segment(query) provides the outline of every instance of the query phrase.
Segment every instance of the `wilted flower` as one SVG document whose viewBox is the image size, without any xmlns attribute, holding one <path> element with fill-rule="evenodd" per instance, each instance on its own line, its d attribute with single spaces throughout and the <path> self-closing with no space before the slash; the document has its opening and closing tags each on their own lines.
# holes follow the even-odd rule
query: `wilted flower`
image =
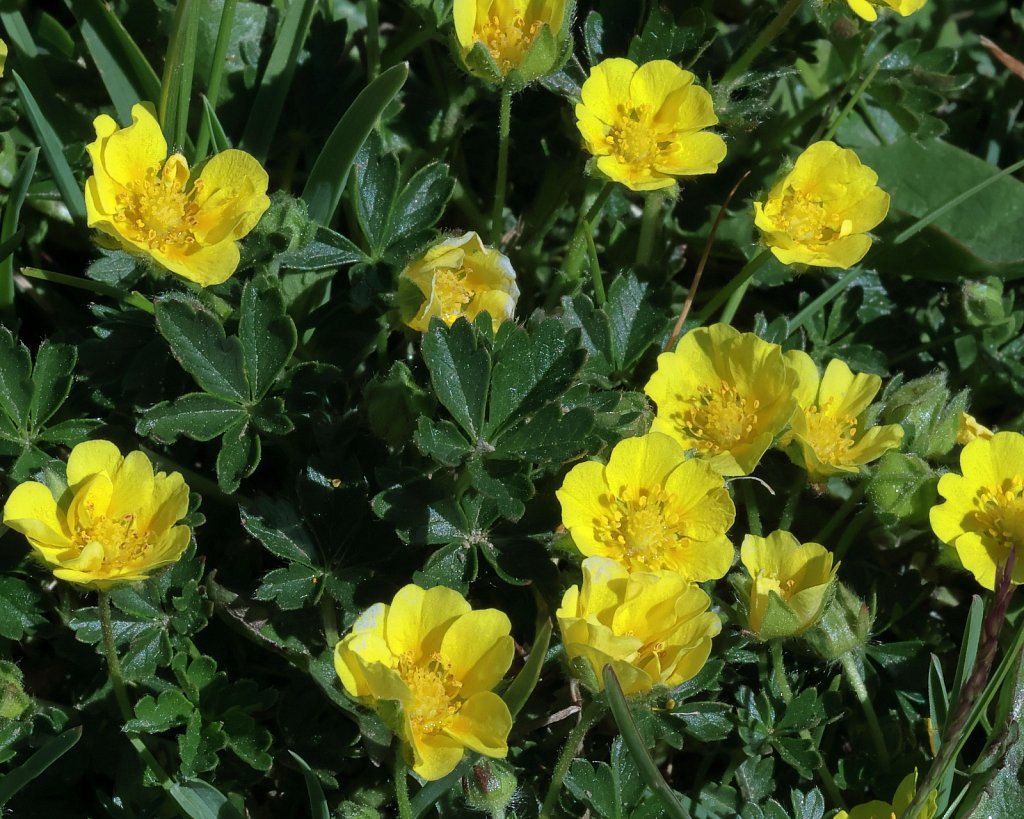
<svg viewBox="0 0 1024 819">
<path fill-rule="evenodd" d="M 778 530 L 765 537 L 746 535 L 741 548 L 741 560 L 750 576 L 748 622 L 750 628 L 762 641 L 799 635 L 815 624 L 822 615 L 832 582 L 840 564 L 833 565 L 833 554 L 817 543 L 802 544 L 790 532 Z"/>
<path fill-rule="evenodd" d="M 695 75 L 666 60 L 655 60 L 640 66 L 627 59 L 612 57 L 594 67 L 582 87 L 581 102 L 576 107 L 577 124 L 589 152 L 596 157 L 598 169 L 609 178 L 636 191 L 648 191 L 672 186 L 676 177 L 714 173 L 726 154 L 725 141 L 716 134 L 703 130 L 718 123 L 711 96 L 705 89 L 694 83 Z"/>
<path fill-rule="evenodd" d="M 876 375 L 862 373 L 854 375 L 846 363 L 836 358 L 829 362 L 822 377 L 811 357 L 801 351 L 791 351 L 789 358 L 799 377 L 797 392 L 798 409 L 791 420 L 791 429 L 781 441 L 794 462 L 806 469 L 810 480 L 820 482 L 833 475 L 858 473 L 861 466 L 878 458 L 887 451 L 899 446 L 904 434 L 902 426 L 894 424 L 865 428 L 865 413 L 881 386 L 881 379 Z"/>
<path fill-rule="evenodd" d="M 880 8 L 894 11 L 900 15 L 906 17 L 921 9 L 929 0 L 847 0 L 849 7 L 861 18 L 868 21 L 876 21 L 878 14 L 877 9 Z"/>
<path fill-rule="evenodd" d="M 1024 544 L 1024 435 L 1014 432 L 998 432 L 990 439 L 977 439 L 963 447 L 960 456 L 962 475 L 948 473 L 939 480 L 938 492 L 946 501 L 931 508 L 930 519 L 932 528 L 939 539 L 955 548 L 964 567 L 974 575 L 979 584 L 990 590 L 994 589 L 997 569 L 1007 561 L 1011 548 Z M 1015 585 L 1024 582 L 1024 556 L 1018 554 L 1011 581 Z"/>
<path fill-rule="evenodd" d="M 725 323 L 699 328 L 685 334 L 675 350 L 659 355 L 657 369 L 643 390 L 658 406 L 652 429 L 670 435 L 686 449 L 693 449 L 723 476 L 749 475 L 776 437 L 785 427 L 796 408 L 795 392 L 797 376 L 778 345 L 768 343 L 751 333 L 741 333 Z"/>
<path fill-rule="evenodd" d="M 603 667 L 610 663 L 626 695 L 648 691 L 656 685 L 676 686 L 695 676 L 710 655 L 711 639 L 721 631 L 721 620 L 708 610 L 711 601 L 706 593 L 677 573 L 669 571 L 631 573 L 615 561 L 600 557 L 590 557 L 583 561 L 583 585 L 568 588 L 556 613 L 566 653 L 570 659 L 580 658 L 591 668 L 599 688 L 603 688 Z"/>
<path fill-rule="evenodd" d="M 504 700 L 492 691 L 510 667 L 513 654 L 509 617 L 495 609 L 472 610 L 469 603 L 458 593 L 442 586 L 425 590 L 411 583 L 400 590 L 390 605 L 377 604 L 364 611 L 349 634 L 335 646 L 334 667 L 347 692 L 383 714 L 406 744 L 413 770 L 426 780 L 438 780 L 454 770 L 468 749 L 490 757 L 505 758 L 512 719 Z"/>
<path fill-rule="evenodd" d="M 456 34 L 463 61 L 473 73 L 495 81 L 506 77 L 514 71 L 523 75 L 521 79 L 527 82 L 555 70 L 569 44 L 568 25 L 572 5 L 566 0 L 454 0 L 453 13 Z M 472 53 L 478 43 L 485 50 L 491 63 L 488 67 L 477 65 Z"/>
<path fill-rule="evenodd" d="M 477 233 L 471 231 L 459 236 L 454 236 L 430 248 L 424 256 L 408 265 L 399 276 L 399 295 L 404 321 L 415 330 L 425 333 L 432 318 L 437 317 L 449 325 L 462 316 L 471 321 L 482 312 L 489 313 L 495 331 L 502 321 L 512 320 L 519 295 L 515 273 L 508 258 L 498 250 L 484 245 Z"/>
<path fill-rule="evenodd" d="M 190 540 L 190 529 L 176 524 L 188 511 L 189 490 L 180 473 L 154 473 L 149 457 L 137 450 L 124 457 L 112 442 L 100 440 L 81 443 L 73 448 L 67 464 L 67 488 L 55 498 L 49 487 L 34 481 L 22 483 L 13 490 L 4 507 L 4 524 L 25 535 L 37 556 L 60 579 L 103 590 L 122 582 L 145 580 L 154 570 L 179 560 Z"/>
<path fill-rule="evenodd" d="M 988 440 L 992 438 L 994 434 L 992 430 L 985 426 L 979 423 L 975 417 L 966 412 L 961 412 L 959 418 L 959 426 L 957 436 L 957 443 L 964 445 L 978 439 Z"/>
<path fill-rule="evenodd" d="M 611 558 L 631 571 L 664 569 L 678 572 L 688 580 L 701 581 L 717 579 L 725 575 L 733 561 L 734 549 L 725 534 L 735 519 L 735 508 L 721 476 L 702 460 L 685 460 L 685 451 L 671 438 L 657 432 L 622 440 L 614 448 L 606 466 L 594 460 L 574 466 L 556 494 L 561 505 L 563 521 L 583 555 Z"/>
<path fill-rule="evenodd" d="M 867 233 L 883 221 L 889 209 L 889 196 L 877 186 L 877 173 L 861 163 L 855 152 L 824 140 L 809 146 L 798 158 L 792 169 L 771 190 L 764 202 L 755 202 L 755 224 L 761 230 L 764 242 L 783 264 L 802 264 L 846 269 L 860 261 L 871 247 L 871 240 Z"/>
<path fill-rule="evenodd" d="M 191 175 L 185 157 L 178 152 L 168 157 L 166 140 L 148 104 L 136 104 L 132 109 L 133 124 L 122 129 L 106 114 L 93 120 L 97 139 L 87 146 L 94 172 L 86 182 L 85 193 L 88 224 L 116 240 L 126 251 L 145 254 L 161 266 L 203 286 L 219 284 L 229 278 L 237 268 L 241 257 L 236 241 L 249 233 L 269 206 L 267 173 L 256 159 L 241 150 L 226 150 L 206 162 L 197 176 Z"/>
<path fill-rule="evenodd" d="M 916 791 L 917 771 L 916 769 L 902 780 L 894 796 L 891 804 L 878 800 L 856 806 L 849 811 L 841 810 L 837 813 L 835 819 L 932 819 L 937 813 L 937 794 L 934 790 L 929 793 L 925 802 L 919 810 L 915 810 L 916 817 L 909 817 L 905 813 L 912 803 Z"/>
</svg>

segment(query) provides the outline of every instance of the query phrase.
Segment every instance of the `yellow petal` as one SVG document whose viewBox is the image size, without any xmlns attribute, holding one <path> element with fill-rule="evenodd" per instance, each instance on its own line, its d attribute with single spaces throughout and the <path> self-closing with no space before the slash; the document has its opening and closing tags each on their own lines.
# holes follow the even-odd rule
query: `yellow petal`
<svg viewBox="0 0 1024 819">
<path fill-rule="evenodd" d="M 441 586 L 426 590 L 410 583 L 397 593 L 391 605 L 385 627 L 386 639 L 392 651 L 398 656 L 410 651 L 414 658 L 428 657 L 439 649 L 445 632 L 456 619 L 471 610 L 469 603 L 456 591 Z"/>
<path fill-rule="evenodd" d="M 458 617 L 448 628 L 441 642 L 439 655 L 451 664 L 450 671 L 455 678 L 461 682 L 460 696 L 469 697 L 478 692 L 492 690 L 503 677 L 510 667 L 514 651 L 514 644 L 510 635 L 511 625 L 507 615 L 495 609 L 472 610 Z"/>
<path fill-rule="evenodd" d="M 154 475 L 152 465 L 149 459 L 143 452 L 137 450 L 131 452 L 125 457 L 112 477 L 112 493 L 107 515 L 118 520 L 124 516 L 140 517 L 144 520 L 150 517 L 153 501 Z"/>
<path fill-rule="evenodd" d="M 692 85 L 695 76 L 690 72 L 683 70 L 673 62 L 661 59 L 648 62 L 640 66 L 631 77 L 628 92 L 628 96 L 634 104 L 647 106 L 656 116 L 671 95 Z M 669 115 L 675 118 L 676 112 L 672 110 Z"/>
<path fill-rule="evenodd" d="M 716 134 L 704 130 L 679 137 L 675 142 L 671 151 L 662 155 L 653 165 L 659 172 L 680 176 L 696 175 L 714 173 L 726 156 L 727 150 L 724 140 Z"/>
<path fill-rule="evenodd" d="M 508 753 L 507 739 L 512 727 L 512 719 L 507 705 L 498 695 L 488 691 L 481 691 L 470 696 L 459 710 L 450 724 L 444 729 L 444 733 L 476 752 L 494 758 L 504 758 Z"/>
<path fill-rule="evenodd" d="M 223 283 L 234 273 L 240 263 L 240 252 L 234 241 L 225 241 L 218 244 L 198 248 L 189 253 L 163 252 L 153 249 L 148 251 L 159 264 L 169 270 L 204 287 Z"/>
<path fill-rule="evenodd" d="M 86 478 L 96 474 L 102 473 L 108 476 L 113 476 L 121 464 L 122 456 L 116 445 L 109 441 L 103 440 L 82 442 L 74 447 L 69 457 L 67 465 L 67 478 L 69 486 L 74 488 Z"/>
<path fill-rule="evenodd" d="M 62 548 L 68 545 L 69 533 L 62 516 L 58 512 L 57 504 L 49 488 L 39 482 L 26 482 L 16 486 L 6 501 L 3 512 L 3 521 L 8 527 L 25 535 L 32 544 L 55 548 Z"/>
<path fill-rule="evenodd" d="M 434 735 L 411 734 L 410 739 L 410 748 L 413 758 L 411 767 L 416 774 L 425 780 L 430 781 L 441 779 L 453 771 L 462 759 L 465 749 L 461 742 L 444 734 Z"/>
<path fill-rule="evenodd" d="M 685 453 L 681 446 L 669 437 L 660 433 L 650 433 L 646 435 L 621 440 L 614 448 L 604 471 L 604 478 L 612 494 L 621 495 L 626 487 L 657 487 L 664 484 L 666 478 L 685 460 Z"/>
<path fill-rule="evenodd" d="M 595 538 L 594 527 L 594 520 L 605 515 L 606 511 L 600 500 L 609 490 L 604 474 L 605 466 L 593 460 L 575 465 L 566 476 L 560 489 L 556 491 L 556 496 L 561 506 L 563 523 L 569 531 L 577 548 L 585 555 L 604 554 L 605 546 Z"/>
<path fill-rule="evenodd" d="M 472 49 L 475 40 L 474 33 L 476 21 L 478 0 L 455 0 L 453 7 L 453 19 L 457 38 L 463 49 L 468 50 Z"/>
<path fill-rule="evenodd" d="M 785 355 L 788 366 L 795 372 L 797 379 L 797 387 L 794 395 L 800 407 L 806 408 L 816 403 L 818 397 L 820 377 L 817 366 L 809 355 L 799 350 L 789 350 Z"/>
<path fill-rule="evenodd" d="M 584 83 L 581 90 L 581 99 L 584 106 L 588 109 L 600 120 L 608 124 L 614 124 L 618 117 L 618 104 L 629 100 L 631 80 L 638 69 L 637 65 L 628 59 L 620 58 L 611 58 L 603 61 L 593 68 L 588 78 Z"/>
<path fill-rule="evenodd" d="M 138 103 L 131 108 L 132 124 L 124 128 L 110 131 L 112 120 L 99 118 L 94 122 L 98 137 L 99 162 L 94 158 L 94 167 L 99 165 L 113 181 L 123 185 L 146 178 L 146 172 L 161 165 L 167 157 L 167 144 L 150 104 Z"/>
<path fill-rule="evenodd" d="M 255 158 L 243 151 L 232 149 L 217 154 L 205 165 L 199 177 L 202 188 L 195 201 L 199 208 L 194 234 L 200 243 L 209 244 L 240 239 L 254 227 L 269 206 L 269 199 L 266 194 L 269 182 L 267 172 Z"/>
</svg>

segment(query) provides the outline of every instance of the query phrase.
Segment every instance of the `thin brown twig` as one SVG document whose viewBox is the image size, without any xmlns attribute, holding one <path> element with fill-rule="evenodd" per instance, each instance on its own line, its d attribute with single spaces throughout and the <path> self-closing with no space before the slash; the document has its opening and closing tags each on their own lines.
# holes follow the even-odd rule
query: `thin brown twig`
<svg viewBox="0 0 1024 819">
<path fill-rule="evenodd" d="M 668 352 L 673 348 L 691 309 L 704 270 L 708 261 L 720 223 L 734 195 L 751 172 L 747 170 L 740 178 L 729 192 L 719 211 L 714 222 L 687 296 L 681 312 L 671 334 L 662 350 Z"/>
</svg>

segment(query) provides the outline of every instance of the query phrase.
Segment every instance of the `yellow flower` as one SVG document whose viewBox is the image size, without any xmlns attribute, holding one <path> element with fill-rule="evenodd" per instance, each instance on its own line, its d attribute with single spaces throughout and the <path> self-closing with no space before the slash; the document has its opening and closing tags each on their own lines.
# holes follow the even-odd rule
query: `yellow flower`
<svg viewBox="0 0 1024 819">
<path fill-rule="evenodd" d="M 671 438 L 657 432 L 620 441 L 613 449 L 607 465 L 594 461 L 578 464 L 570 471 L 556 495 L 561 505 L 563 520 L 581 554 L 613 559 L 629 570 L 672 570 L 693 581 L 715 580 L 725 575 L 732 563 L 734 550 L 725 533 L 735 520 L 735 508 L 721 476 L 702 460 L 685 460 L 685 451 Z"/>
<path fill-rule="evenodd" d="M 763 640 L 799 635 L 815 624 L 823 612 L 831 585 L 839 567 L 839 563 L 833 564 L 833 554 L 817 543 L 802 544 L 790 532 L 778 530 L 764 538 L 747 534 L 741 548 L 741 560 L 750 575 L 748 624 L 751 631 Z"/>
<path fill-rule="evenodd" d="M 847 269 L 861 260 L 870 248 L 871 240 L 867 233 L 883 221 L 889 209 L 889 196 L 877 186 L 877 174 L 862 163 L 853 151 L 827 141 L 814 143 L 800 155 L 793 167 L 771 190 L 764 202 L 755 202 L 755 224 L 761 230 L 764 242 L 781 262 Z"/>
<path fill-rule="evenodd" d="M 710 653 L 712 638 L 721 631 L 721 622 L 717 615 L 709 611 L 710 599 L 702 590 L 677 573 L 669 571 L 631 573 L 615 561 L 600 557 L 590 557 L 583 561 L 583 584 L 567 590 L 556 613 L 566 653 L 570 660 L 580 658 L 593 672 L 599 688 L 603 688 L 603 667 L 610 663 L 627 695 L 646 692 L 656 685 L 676 686 L 694 677 L 705 663 Z"/>
<path fill-rule="evenodd" d="M 751 333 L 741 333 L 724 323 L 689 331 L 680 341 L 675 351 L 660 354 L 657 369 L 645 387 L 645 392 L 657 405 L 657 416 L 651 429 L 670 435 L 686 449 L 693 449 L 722 475 L 733 476 L 751 474 L 764 453 L 789 421 L 796 408 L 794 395 L 797 377 L 778 345 L 768 343 Z"/>
<path fill-rule="evenodd" d="M 478 42 L 486 49 L 502 77 L 523 66 L 546 26 L 552 35 L 560 34 L 567 21 L 567 0 L 455 0 L 453 10 L 456 36 L 465 61 Z M 544 62 L 553 64 L 541 67 L 538 77 L 554 67 L 555 55 L 550 55 Z"/>
<path fill-rule="evenodd" d="M 931 791 L 915 817 L 905 816 L 905 812 L 910 806 L 916 792 L 917 771 L 916 769 L 902 780 L 894 796 L 891 804 L 878 800 L 856 806 L 849 811 L 842 810 L 837 813 L 835 819 L 932 819 L 938 812 L 936 790 Z"/>
<path fill-rule="evenodd" d="M 961 412 L 959 420 L 959 427 L 957 437 L 957 442 L 962 445 L 967 444 L 977 439 L 982 439 L 987 440 L 992 438 L 994 434 L 992 430 L 984 426 L 977 421 L 975 417 L 966 412 Z"/>
<path fill-rule="evenodd" d="M 877 375 L 853 373 L 843 361 L 835 358 L 829 362 L 822 378 L 810 356 L 800 351 L 791 351 L 788 358 L 799 376 L 797 392 L 798 409 L 791 420 L 791 430 L 781 439 L 793 462 L 804 467 L 812 481 L 820 482 L 833 475 L 858 474 L 861 466 L 878 458 L 888 450 L 899 446 L 904 434 L 902 426 L 894 424 L 865 428 L 865 413 L 881 386 L 881 380 Z"/>
<path fill-rule="evenodd" d="M 1014 432 L 998 432 L 990 439 L 978 439 L 964 446 L 960 455 L 961 475 L 949 472 L 938 481 L 938 492 L 946 501 L 930 509 L 930 521 L 933 530 L 939 539 L 955 548 L 964 567 L 987 589 L 994 590 L 997 568 L 1005 563 L 1012 547 L 1017 545 L 1018 552 L 1011 582 L 1018 584 L 1024 582 L 1024 556 L 1019 549 L 1024 543 L 1024 435 Z"/>
<path fill-rule="evenodd" d="M 703 130 L 718 123 L 711 96 L 704 88 L 694 84 L 695 76 L 667 60 L 656 60 L 640 66 L 627 59 L 612 57 L 595 66 L 582 86 L 581 101 L 576 107 L 577 124 L 589 152 L 596 157 L 598 169 L 609 178 L 636 191 L 648 191 L 673 186 L 676 177 L 714 173 L 726 154 L 726 145 L 719 135 Z"/>
<path fill-rule="evenodd" d="M 225 282 L 238 267 L 240 256 L 236 242 L 251 231 L 270 204 L 267 195 L 268 175 L 256 159 L 241 150 L 227 150 L 213 157 L 202 168 L 198 176 L 191 176 L 186 160 L 180 153 L 167 156 L 167 143 L 149 105 L 140 103 L 132 107 L 132 125 L 120 129 L 112 118 L 103 114 L 94 120 L 97 139 L 87 146 L 95 173 L 86 181 L 85 194 L 88 224 L 111 237 L 127 251 L 147 255 L 159 265 L 204 287 Z"/>
<path fill-rule="evenodd" d="M 427 781 L 443 778 L 458 765 L 466 749 L 491 757 L 504 758 L 507 754 L 507 739 L 513 720 L 503 700 L 492 691 L 510 667 L 514 649 L 508 616 L 495 609 L 472 610 L 469 603 L 457 592 L 440 586 L 426 590 L 408 584 L 397 593 L 390 605 L 377 604 L 365 611 L 335 648 L 334 667 L 347 692 L 386 716 L 393 716 L 394 728 L 406 744 L 413 770 Z"/>
<path fill-rule="evenodd" d="M 460 316 L 472 321 L 482 312 L 489 313 L 495 331 L 503 320 L 512 320 L 519 293 L 515 273 L 508 258 L 496 249 L 485 246 L 477 233 L 471 231 L 459 236 L 454 236 L 430 248 L 424 256 L 408 265 L 401 273 L 399 279 L 399 298 L 405 322 L 416 331 L 426 332 L 433 317 L 441 318 L 449 327 Z"/>
<path fill-rule="evenodd" d="M 154 570 L 179 560 L 190 540 L 190 529 L 176 524 L 188 511 L 189 490 L 180 473 L 155 473 L 147 455 L 137 450 L 124 457 L 113 443 L 100 439 L 75 445 L 67 464 L 67 489 L 56 499 L 47 486 L 37 482 L 24 482 L 15 488 L 4 506 L 4 524 L 25 535 L 37 556 L 59 579 L 103 590 L 122 582 L 145 580 Z"/>
<path fill-rule="evenodd" d="M 878 15 L 876 7 L 894 11 L 900 15 L 906 17 L 921 9 L 926 4 L 928 0 L 847 0 L 849 7 L 861 18 L 868 21 L 875 21 Z"/>
</svg>

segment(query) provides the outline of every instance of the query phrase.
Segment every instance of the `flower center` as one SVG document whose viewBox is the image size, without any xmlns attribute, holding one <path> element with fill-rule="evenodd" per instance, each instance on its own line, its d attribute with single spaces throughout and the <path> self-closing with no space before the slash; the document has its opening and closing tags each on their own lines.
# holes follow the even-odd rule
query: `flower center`
<svg viewBox="0 0 1024 819">
<path fill-rule="evenodd" d="M 104 550 L 103 567 L 107 569 L 120 569 L 142 558 L 151 549 L 151 537 L 149 532 L 140 532 L 134 527 L 135 515 L 128 513 L 119 518 L 102 517 L 94 518 L 91 525 L 77 529 L 72 542 L 72 548 L 79 554 L 89 543 L 99 543 Z"/>
<path fill-rule="evenodd" d="M 198 206 L 194 200 L 204 186 L 200 178 L 187 190 L 178 173 L 176 163 L 168 162 L 161 167 L 155 166 L 148 169 L 143 179 L 130 181 L 116 197 L 117 204 L 114 219 L 123 235 L 137 243 L 159 252 L 170 250 L 185 250 L 196 241 L 193 231 L 197 223 Z"/>
<path fill-rule="evenodd" d="M 765 597 L 773 590 L 779 597 L 786 601 L 790 600 L 796 589 L 796 580 L 792 578 L 782 582 L 776 577 L 760 571 L 757 575 L 758 589 L 763 590 Z"/>
<path fill-rule="evenodd" d="M 821 463 L 838 464 L 845 463 L 849 458 L 849 451 L 854 446 L 857 429 L 857 419 L 849 414 L 841 417 L 835 415 L 830 411 L 832 402 L 828 401 L 820 410 L 815 404 L 805 409 L 805 416 L 808 429 L 808 441 Z"/>
<path fill-rule="evenodd" d="M 415 660 L 410 651 L 399 659 L 398 672 L 413 696 L 406 708 L 406 713 L 415 731 L 420 734 L 435 735 L 442 731 L 459 711 L 461 704 L 457 699 L 461 684 L 451 673 L 449 664 L 437 654 L 432 655 L 426 663 Z"/>
<path fill-rule="evenodd" d="M 705 455 L 712 455 L 731 450 L 739 444 L 747 442 L 758 423 L 759 400 L 740 395 L 732 385 L 723 381 L 717 391 L 706 385 L 700 385 L 695 396 L 680 410 L 673 413 L 670 417 L 684 435 L 692 439 L 694 447 Z M 686 401 L 681 395 L 677 400 Z"/>
<path fill-rule="evenodd" d="M 441 308 L 440 316 L 445 323 L 450 325 L 460 316 L 464 314 L 464 308 L 473 299 L 473 291 L 466 285 L 467 271 L 463 268 L 457 270 L 442 269 L 437 271 L 434 278 L 434 294 Z"/>
<path fill-rule="evenodd" d="M 776 220 L 782 230 L 799 243 L 826 243 L 850 234 L 852 230 L 852 222 L 848 220 L 839 221 L 829 209 L 828 204 L 817 197 L 802 191 L 788 189 L 785 194 Z"/>
<path fill-rule="evenodd" d="M 477 39 L 485 45 L 503 75 L 522 64 L 526 53 L 543 24 L 538 20 L 528 24 L 522 14 L 514 14 L 510 20 L 502 20 L 499 16 L 494 15 L 484 20 L 478 30 Z"/>
<path fill-rule="evenodd" d="M 999 546 L 1008 552 L 1012 546 L 1024 547 L 1024 479 L 1020 475 L 1004 481 L 1001 488 L 994 491 L 987 487 L 980 488 L 975 499 L 976 510 L 972 513 L 977 530 L 994 540 Z"/>
<path fill-rule="evenodd" d="M 613 154 L 621 163 L 633 165 L 651 165 L 656 158 L 662 146 L 657 139 L 649 119 L 650 107 L 646 104 L 635 106 L 620 103 L 618 107 L 618 120 L 611 128 L 605 139 Z"/>
<path fill-rule="evenodd" d="M 683 530 L 685 523 L 674 509 L 676 501 L 675 496 L 659 488 L 622 486 L 616 496 L 606 495 L 600 500 L 607 511 L 595 521 L 596 538 L 611 549 L 619 552 L 623 563 L 630 569 L 642 569 L 655 570 L 667 567 L 664 557 L 665 553 L 675 549 L 686 536 Z"/>
</svg>

